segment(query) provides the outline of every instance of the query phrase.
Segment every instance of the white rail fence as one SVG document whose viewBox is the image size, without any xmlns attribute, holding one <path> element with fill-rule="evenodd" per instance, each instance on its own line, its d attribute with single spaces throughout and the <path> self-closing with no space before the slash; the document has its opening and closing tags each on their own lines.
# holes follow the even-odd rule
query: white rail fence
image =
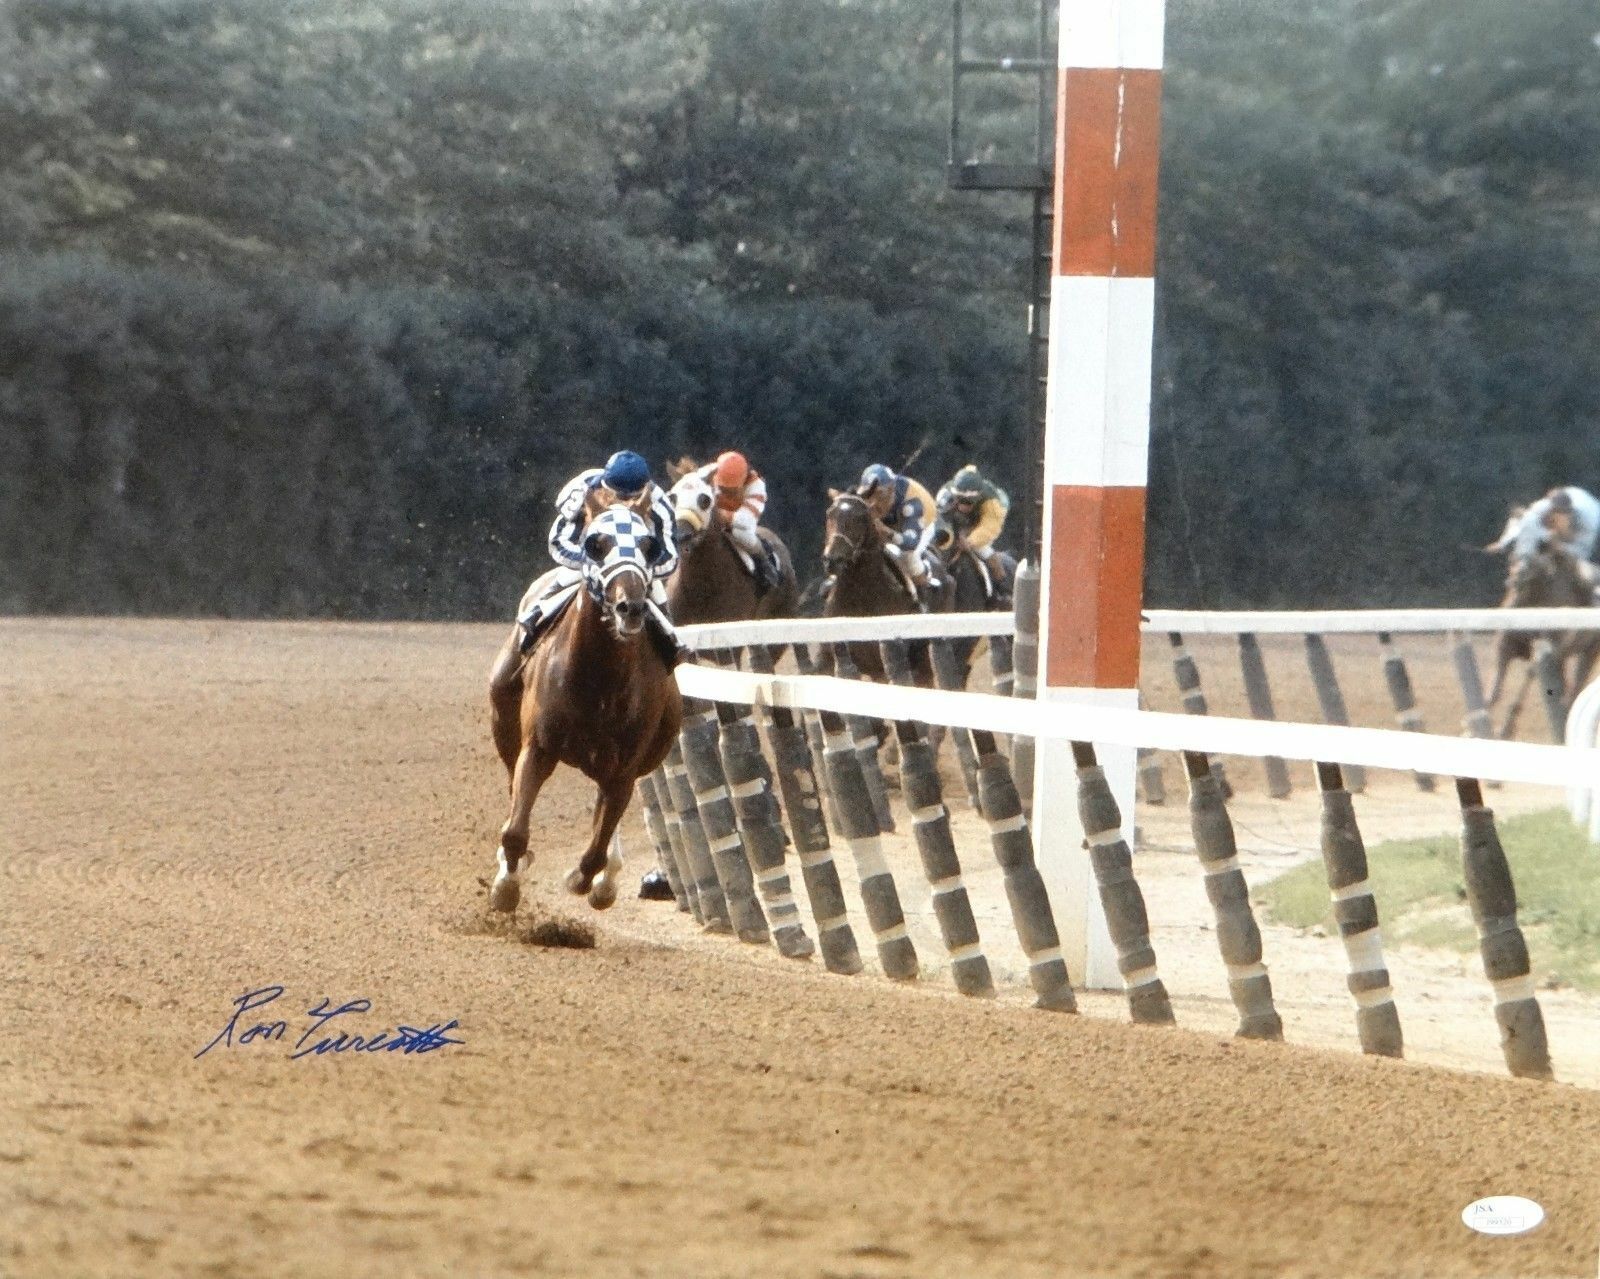
<svg viewBox="0 0 1600 1279">
<path fill-rule="evenodd" d="M 1517 1074 L 1550 1078 L 1549 1055 L 1506 858 L 1479 783 L 1497 781 L 1551 785 L 1590 795 L 1600 781 L 1600 693 L 1574 707 L 1574 745 L 1548 745 L 1383 729 L 1122 709 L 956 691 L 949 640 L 1012 635 L 1011 617 L 989 614 L 794 620 L 681 628 L 684 640 L 719 663 L 680 666 L 677 679 L 690 704 L 679 751 L 642 788 L 653 842 L 680 905 L 702 923 L 799 957 L 813 953 L 786 865 L 785 847 L 795 847 L 826 967 L 848 974 L 862 969 L 832 848 L 835 841 L 850 849 L 883 973 L 907 981 L 922 971 L 882 838 L 897 826 L 879 771 L 874 721 L 889 723 L 899 742 L 902 792 L 953 978 L 963 994 L 994 993 L 925 725 L 943 726 L 965 748 L 971 797 L 987 827 L 1039 1007 L 1071 1009 L 1071 978 L 1083 978 L 1093 942 L 1110 948 L 1135 1021 L 1172 1021 L 1117 800 L 1096 757 L 1097 747 L 1178 752 L 1188 778 L 1194 835 L 1242 1036 L 1282 1037 L 1226 807 L 1226 782 L 1210 764 L 1214 754 L 1314 761 L 1322 809 L 1322 851 L 1364 1051 L 1399 1056 L 1403 1047 L 1348 777 L 1366 766 L 1455 778 L 1462 826 L 1463 871 L 1508 1066 Z M 1600 628 L 1600 610 L 1495 610 L 1212 614 L 1151 611 L 1145 626 L 1159 634 L 1370 634 Z M 1036 864 L 1030 823 L 1001 741 L 1007 734 L 1020 746 L 1041 739 L 1071 743 L 1072 774 L 1050 784 L 1076 786 L 1085 846 L 1068 866 Z M 773 671 L 774 655 L 792 645 L 804 671 L 813 667 L 808 645 L 824 645 L 845 670 L 850 650 L 876 644 L 892 683 Z M 943 664 L 939 689 L 909 687 L 908 642 L 921 640 Z"/>
</svg>

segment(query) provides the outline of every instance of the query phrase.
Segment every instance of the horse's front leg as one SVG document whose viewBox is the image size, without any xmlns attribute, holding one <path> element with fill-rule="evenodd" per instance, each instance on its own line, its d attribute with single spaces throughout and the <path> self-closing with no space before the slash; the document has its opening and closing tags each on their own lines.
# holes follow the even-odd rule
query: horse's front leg
<svg viewBox="0 0 1600 1279">
<path fill-rule="evenodd" d="M 599 910 L 608 909 L 616 901 L 618 877 L 622 866 L 620 848 L 615 838 L 616 829 L 633 793 L 633 779 L 601 786 L 594 812 L 591 840 L 578 864 L 569 874 L 566 881 L 568 889 L 576 895 L 588 895 L 590 905 Z"/>
<path fill-rule="evenodd" d="M 531 744 L 525 744 L 518 755 L 512 776 L 512 806 L 510 815 L 502 828 L 497 857 L 497 873 L 490 890 L 490 904 L 493 910 L 509 913 L 515 910 L 520 898 L 520 873 L 522 860 L 526 858 L 531 812 L 541 788 L 552 772 L 557 761 L 554 755 L 540 751 Z"/>
</svg>

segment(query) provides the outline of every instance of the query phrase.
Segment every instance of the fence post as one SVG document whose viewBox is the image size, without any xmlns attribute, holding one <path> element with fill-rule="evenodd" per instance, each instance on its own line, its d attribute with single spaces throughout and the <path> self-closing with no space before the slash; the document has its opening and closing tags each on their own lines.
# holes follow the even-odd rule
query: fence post
<svg viewBox="0 0 1600 1279">
<path fill-rule="evenodd" d="M 795 722 L 795 713 L 787 707 L 768 706 L 765 713 L 768 738 L 774 755 L 775 773 L 818 932 L 818 942 L 826 969 L 831 972 L 852 975 L 861 971 L 862 963 L 854 933 L 847 916 L 847 908 L 822 809 L 824 791 L 817 778 L 804 726 Z M 775 666 L 770 652 L 758 646 L 748 650 L 752 671 L 771 674 Z"/>
<path fill-rule="evenodd" d="M 1400 727 L 1406 731 L 1425 732 L 1423 719 L 1417 708 L 1414 693 L 1406 666 L 1389 633 L 1379 632 L 1377 637 L 1382 655 L 1385 679 Z M 1428 774 L 1414 773 L 1416 784 L 1421 791 L 1432 792 L 1435 788 L 1435 779 Z"/>
<path fill-rule="evenodd" d="M 699 904 L 701 924 L 707 932 L 731 933 L 733 929 L 726 900 L 711 855 L 703 823 L 698 812 L 683 756 L 681 735 L 671 748 L 664 768 L 670 797 L 670 810 L 676 812 L 693 886 L 692 901 Z"/>
<path fill-rule="evenodd" d="M 872 805 L 877 828 L 880 833 L 894 833 L 895 824 L 880 763 L 876 720 L 848 714 L 845 718 L 859 758 L 861 771 Z M 832 646 L 835 673 L 842 678 L 859 680 L 863 678 L 850 652 L 851 644 L 837 643 Z"/>
<path fill-rule="evenodd" d="M 1015 622 L 1013 652 L 1014 681 L 1013 697 L 1033 699 L 1037 696 L 1039 640 L 1040 568 L 1030 559 L 1019 564 L 1014 581 L 1013 605 Z M 1018 736 L 1013 739 L 1010 768 L 1024 813 L 1031 821 L 1035 765 L 1035 743 L 1031 737 Z"/>
<path fill-rule="evenodd" d="M 1324 640 L 1320 634 L 1308 633 L 1304 636 L 1307 661 L 1325 723 L 1347 727 L 1350 723 L 1348 712 L 1331 658 Z M 1343 771 L 1345 787 L 1353 794 L 1365 792 L 1365 769 L 1359 765 L 1345 765 Z"/>
<path fill-rule="evenodd" d="M 1011 639 L 1002 635 L 990 635 L 987 642 L 987 651 L 993 691 L 998 696 L 1012 696 L 1014 687 L 1014 665 Z"/>
<path fill-rule="evenodd" d="M 803 929 L 785 861 L 786 837 L 773 798 L 756 728 L 749 709 L 718 702 L 717 708 L 721 762 L 728 786 L 741 840 L 771 928 L 773 945 L 787 958 L 805 958 L 815 953 L 813 943 Z"/>
<path fill-rule="evenodd" d="M 825 742 L 820 712 L 809 710 L 800 712 L 811 759 L 816 763 L 825 759 Z M 792 647 L 797 669 L 801 675 L 814 675 L 819 673 L 808 644 L 795 642 Z M 826 776 L 819 774 L 819 780 L 823 782 L 822 795 L 826 818 L 835 832 L 843 830 L 832 791 L 826 783 Z"/>
<path fill-rule="evenodd" d="M 895 721 L 894 727 L 900 751 L 903 794 L 911 813 L 914 833 L 926 876 L 932 890 L 932 904 L 952 966 L 956 986 L 964 995 L 993 996 L 994 984 L 981 944 L 942 795 L 933 750 L 922 730 L 914 721 Z M 893 683 L 910 687 L 914 682 L 904 642 L 891 640 L 880 643 L 885 671 Z"/>
<path fill-rule="evenodd" d="M 1563 665 L 1551 640 L 1540 638 L 1534 642 L 1533 658 L 1541 693 L 1541 699 L 1551 731 L 1551 740 L 1558 744 L 1564 742 L 1567 704 Z"/>
<path fill-rule="evenodd" d="M 972 806 L 981 812 L 981 790 L 978 778 L 978 752 L 972 731 L 956 726 L 950 726 L 945 730 L 953 740 L 965 788 Z M 963 691 L 964 687 L 960 662 L 948 640 L 928 641 L 929 660 L 936 688 L 951 691 Z"/>
<path fill-rule="evenodd" d="M 1525 939 L 1517 921 L 1517 901 L 1509 864 L 1497 833 L 1493 812 L 1483 804 L 1482 790 L 1475 779 L 1458 779 L 1456 784 L 1463 822 L 1462 846 L 1463 870 L 1469 905 L 1479 936 L 1483 969 L 1492 986 L 1502 1049 L 1509 1069 L 1516 1076 L 1553 1079 L 1544 1021 L 1535 991 Z"/>
<path fill-rule="evenodd" d="M 1197 664 L 1185 644 L 1181 632 L 1168 632 L 1175 678 L 1185 714 L 1208 715 L 1208 705 L 1202 688 Z M 1216 777 L 1223 799 L 1232 798 L 1233 790 L 1228 781 L 1223 761 L 1217 755 L 1207 755 L 1211 775 Z"/>
<path fill-rule="evenodd" d="M 1453 662 L 1463 697 L 1465 712 L 1463 725 L 1469 735 L 1475 738 L 1489 738 L 1493 736 L 1492 723 L 1487 707 L 1471 636 L 1463 632 L 1451 632 L 1449 638 Z"/>
<path fill-rule="evenodd" d="M 882 848 L 872 802 L 862 773 L 860 757 L 843 716 L 824 710 L 821 715 L 825 738 L 824 760 L 842 834 L 855 859 L 863 904 L 877 944 L 880 961 L 887 976 L 905 981 L 917 977 L 918 961 L 905 924 L 902 906 Z"/>
<path fill-rule="evenodd" d="M 716 715 L 707 703 L 688 698 L 680 738 L 689 779 L 709 847 L 709 851 L 736 934 L 743 941 L 763 944 L 771 940 L 767 922 L 755 898 L 754 885 L 720 761 Z"/>
<path fill-rule="evenodd" d="M 1206 891 L 1217 919 L 1217 940 L 1227 973 L 1230 994 L 1241 1018 L 1236 1032 L 1239 1037 L 1282 1040 L 1282 1021 L 1274 1006 L 1270 977 L 1263 961 L 1261 933 L 1254 917 L 1243 872 L 1238 863 L 1236 839 L 1218 781 L 1204 753 L 1183 752 L 1183 758 L 1189 782 L 1191 827 L 1197 854 L 1204 872 Z"/>
<path fill-rule="evenodd" d="M 1252 717 L 1258 720 L 1275 721 L 1275 711 L 1264 663 L 1257 638 L 1253 634 L 1240 632 L 1237 639 L 1245 689 Z M 1292 793 L 1286 765 L 1282 759 L 1274 756 L 1264 756 L 1262 760 L 1267 779 L 1269 796 L 1273 798 L 1286 798 Z"/>
<path fill-rule="evenodd" d="M 1133 1021 L 1144 1023 L 1171 1023 L 1174 1019 L 1169 998 L 1158 972 L 1144 901 L 1132 872 L 1131 851 L 1122 836 L 1120 811 L 1103 769 L 1097 763 L 1094 747 L 1090 743 L 1072 742 L 1072 752 L 1078 776 L 1078 801 L 1082 827 L 1088 840 L 1095 876 L 1124 983 Z"/>
<path fill-rule="evenodd" d="M 1400 1058 L 1403 1054 L 1403 1037 L 1384 958 L 1376 904 L 1371 891 L 1366 851 L 1357 823 L 1350 793 L 1345 789 L 1338 764 L 1316 763 L 1322 806 L 1322 852 L 1336 919 L 1349 964 L 1348 987 L 1357 1005 L 1356 1022 L 1363 1052 Z"/>
</svg>

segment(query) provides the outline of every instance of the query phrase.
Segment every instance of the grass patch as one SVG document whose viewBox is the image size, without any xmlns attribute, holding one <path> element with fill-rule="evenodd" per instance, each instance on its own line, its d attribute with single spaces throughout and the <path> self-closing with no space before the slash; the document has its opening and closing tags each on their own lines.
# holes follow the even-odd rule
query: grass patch
<svg viewBox="0 0 1600 1279">
<path fill-rule="evenodd" d="M 1529 946 L 1534 977 L 1600 993 L 1600 854 L 1561 808 L 1506 819 L 1497 823 L 1517 891 L 1519 922 Z M 1477 936 L 1467 904 L 1457 836 L 1439 836 L 1422 839 L 1388 841 L 1368 847 L 1369 869 L 1385 941 L 1470 953 L 1477 952 Z M 1301 866 L 1255 891 L 1254 895 L 1272 921 L 1300 928 L 1322 927 L 1336 933 L 1323 865 L 1319 860 Z"/>
</svg>

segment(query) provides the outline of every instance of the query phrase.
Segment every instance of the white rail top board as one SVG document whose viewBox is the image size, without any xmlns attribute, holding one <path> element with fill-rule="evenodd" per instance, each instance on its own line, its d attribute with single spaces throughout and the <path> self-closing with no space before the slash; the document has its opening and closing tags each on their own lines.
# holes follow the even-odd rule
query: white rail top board
<svg viewBox="0 0 1600 1279">
<path fill-rule="evenodd" d="M 1318 761 L 1487 780 L 1584 787 L 1600 786 L 1600 749 L 1476 739 L 1389 730 L 1163 713 L 897 686 L 820 676 L 764 675 L 687 663 L 676 670 L 679 687 L 685 695 L 733 703 L 816 709 L 885 719 L 916 721 L 1020 735 L 1159 749 Z"/>
<path fill-rule="evenodd" d="M 1482 608 L 1221 612 L 1174 610 L 1145 610 L 1141 629 L 1146 633 L 1223 634 L 1348 634 L 1600 630 L 1600 608 Z M 1014 633 L 1014 620 L 1008 612 L 891 615 L 879 617 L 803 618 L 687 625 L 678 629 L 684 644 L 702 650 L 791 643 L 874 642 L 892 639 L 970 638 Z"/>
</svg>

